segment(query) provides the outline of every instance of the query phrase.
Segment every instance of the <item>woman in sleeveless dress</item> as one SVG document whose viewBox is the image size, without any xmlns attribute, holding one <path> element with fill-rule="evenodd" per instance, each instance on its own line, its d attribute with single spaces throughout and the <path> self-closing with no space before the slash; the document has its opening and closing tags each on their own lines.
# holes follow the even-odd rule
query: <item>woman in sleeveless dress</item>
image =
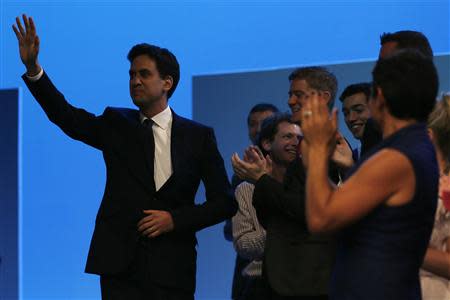
<svg viewBox="0 0 450 300">
<path fill-rule="evenodd" d="M 350 299 L 399 300 L 421 299 L 419 272 L 426 252 L 434 221 L 438 188 L 439 174 L 435 151 L 427 133 L 426 121 L 435 104 L 438 85 L 437 73 L 433 62 L 414 50 L 404 50 L 377 62 L 373 72 L 373 90 L 369 105 L 373 119 L 377 122 L 383 133 L 383 141 L 366 153 L 350 171 L 345 182 L 338 187 L 333 186 L 327 178 L 329 156 L 334 147 L 337 128 L 336 110 L 330 117 L 319 93 L 312 93 L 308 102 L 303 109 L 302 129 L 304 133 L 303 156 L 308 166 L 306 190 L 306 213 L 309 229 L 315 233 L 339 232 L 339 244 L 336 263 L 330 285 L 330 298 L 342 300 Z"/>
</svg>

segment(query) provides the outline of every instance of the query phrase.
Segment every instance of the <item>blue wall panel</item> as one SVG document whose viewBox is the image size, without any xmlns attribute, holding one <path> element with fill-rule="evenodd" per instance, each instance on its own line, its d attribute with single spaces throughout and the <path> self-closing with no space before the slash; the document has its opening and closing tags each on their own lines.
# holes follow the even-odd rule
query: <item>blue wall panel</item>
<svg viewBox="0 0 450 300">
<path fill-rule="evenodd" d="M 19 294 L 19 196 L 19 120 L 19 89 L 0 89 L 0 110 L 1 114 L 0 121 L 0 299 L 17 299 Z"/>
</svg>

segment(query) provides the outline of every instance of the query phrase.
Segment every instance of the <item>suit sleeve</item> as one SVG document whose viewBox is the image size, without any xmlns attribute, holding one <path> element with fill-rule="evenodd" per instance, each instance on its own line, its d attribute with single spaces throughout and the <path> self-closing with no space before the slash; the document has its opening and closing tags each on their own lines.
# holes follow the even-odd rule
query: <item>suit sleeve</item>
<svg viewBox="0 0 450 300">
<path fill-rule="evenodd" d="M 284 184 L 280 183 L 268 175 L 264 175 L 256 182 L 253 197 L 253 205 L 256 209 L 258 220 L 265 229 L 271 215 L 277 214 L 289 217 L 300 221 L 304 221 L 305 213 L 305 195 L 304 186 L 298 182 L 293 182 L 286 187 Z"/>
<path fill-rule="evenodd" d="M 63 94 L 58 91 L 44 71 L 43 76 L 38 80 L 32 83 L 25 75 L 21 76 L 32 94 L 44 111 L 51 122 L 57 125 L 65 133 L 73 139 L 81 141 L 98 149 L 103 149 L 102 131 L 103 125 L 103 117 L 98 117 L 82 109 L 77 108 L 69 104 L 66 100 Z"/>
<path fill-rule="evenodd" d="M 223 160 L 218 150 L 215 137 L 212 129 L 207 128 L 201 152 L 200 167 L 201 179 L 204 183 L 206 194 L 206 201 L 202 204 L 179 208 L 171 212 L 175 227 L 174 231 L 185 230 L 190 230 L 197 231 L 209 226 L 216 224 L 232 217 L 236 212 L 237 208 L 237 204 L 232 194 L 232 190 L 225 169 Z"/>
</svg>

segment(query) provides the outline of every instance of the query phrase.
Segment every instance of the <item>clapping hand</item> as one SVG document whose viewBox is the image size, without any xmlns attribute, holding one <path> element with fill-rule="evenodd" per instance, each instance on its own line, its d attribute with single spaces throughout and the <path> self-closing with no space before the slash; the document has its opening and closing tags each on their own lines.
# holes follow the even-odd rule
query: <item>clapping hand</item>
<svg viewBox="0 0 450 300">
<path fill-rule="evenodd" d="M 345 169 L 349 169 L 354 163 L 352 155 L 352 151 L 349 145 L 343 136 L 338 132 L 336 134 L 336 145 L 331 157 L 331 160 L 335 162 L 340 168 Z"/>
<path fill-rule="evenodd" d="M 256 182 L 259 178 L 265 174 L 270 174 L 272 170 L 272 162 L 268 156 L 264 158 L 264 156 L 259 148 L 255 146 L 251 146 L 246 149 L 244 153 L 243 160 L 240 159 L 237 153 L 234 153 L 231 159 L 232 163 L 233 169 L 237 176 L 242 179 L 252 183 Z"/>
</svg>

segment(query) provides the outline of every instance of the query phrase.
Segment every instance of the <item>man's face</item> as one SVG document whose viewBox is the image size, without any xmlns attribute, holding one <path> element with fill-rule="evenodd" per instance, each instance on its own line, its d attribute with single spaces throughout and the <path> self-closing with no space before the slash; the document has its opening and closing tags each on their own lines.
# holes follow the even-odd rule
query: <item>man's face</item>
<svg viewBox="0 0 450 300">
<path fill-rule="evenodd" d="M 357 93 L 345 98 L 343 102 L 343 107 L 342 109 L 347 127 L 349 128 L 353 135 L 357 139 L 361 139 L 363 135 L 366 122 L 370 116 L 370 111 L 368 107 L 368 100 L 363 92 Z"/>
<path fill-rule="evenodd" d="M 301 131 L 298 125 L 287 122 L 283 122 L 278 125 L 278 130 L 273 140 L 270 144 L 269 152 L 274 163 L 283 165 L 285 166 L 295 159 L 298 154 L 298 145 L 301 139 Z"/>
<path fill-rule="evenodd" d="M 267 111 L 255 112 L 251 114 L 250 114 L 248 122 L 248 132 L 249 138 L 253 144 L 256 144 L 256 138 L 261 128 L 261 124 L 264 119 L 274 114 L 272 111 L 268 110 Z"/>
<path fill-rule="evenodd" d="M 289 92 L 288 104 L 291 110 L 292 114 L 292 121 L 300 124 L 303 116 L 303 109 L 310 97 L 311 93 L 317 93 L 318 91 L 310 87 L 306 80 L 302 79 L 295 79 L 291 81 Z"/>
<path fill-rule="evenodd" d="M 171 86 L 171 81 L 169 80 L 162 79 L 157 69 L 155 61 L 146 55 L 138 56 L 132 61 L 129 72 L 130 77 L 129 84 L 130 94 L 134 104 L 139 108 L 144 109 L 157 102 L 163 101 L 167 102 L 167 93 Z"/>
<path fill-rule="evenodd" d="M 397 47 L 398 43 L 394 41 L 390 41 L 383 44 L 380 49 L 379 56 L 380 59 L 383 59 L 393 54 L 397 49 Z"/>
</svg>

